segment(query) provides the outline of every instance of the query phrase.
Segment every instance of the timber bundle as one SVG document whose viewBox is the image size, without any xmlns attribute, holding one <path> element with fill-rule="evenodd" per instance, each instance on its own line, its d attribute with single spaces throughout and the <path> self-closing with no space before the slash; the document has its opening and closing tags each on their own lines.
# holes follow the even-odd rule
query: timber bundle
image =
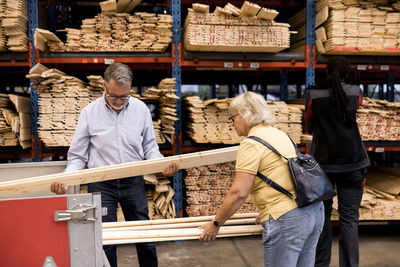
<svg viewBox="0 0 400 267">
<path fill-rule="evenodd" d="M 225 163 L 216 164 L 205 166 L 195 167 L 186 169 L 186 175 L 184 179 L 186 190 L 186 211 L 189 216 L 197 216 L 214 215 L 220 207 L 232 183 L 235 167 L 235 162 L 227 162 Z M 256 208 L 252 203 L 249 197 L 238 212 L 241 213 L 256 212 Z"/>
<path fill-rule="evenodd" d="M 256 4 L 245 1 L 240 9 L 229 3 L 224 8 L 216 7 L 214 13 L 209 13 L 209 6 L 201 4 L 193 4 L 192 9 L 190 9 L 185 21 L 184 32 L 184 43 L 186 50 L 195 51 L 212 51 L 235 52 L 278 52 L 289 47 L 290 43 L 290 39 L 289 24 L 283 23 L 278 23 L 273 20 L 279 13 L 275 10 L 264 8 Z"/>
<path fill-rule="evenodd" d="M 30 109 L 30 101 L 29 97 L 25 97 L 9 94 L 0 94 L 0 146 L 14 146 L 21 145 L 24 149 L 31 146 L 31 132 Z"/>
<path fill-rule="evenodd" d="M 102 96 L 104 80 L 102 76 L 94 75 L 87 76 L 89 84 L 73 76 L 69 76 L 63 72 L 56 69 L 49 69 L 39 63 L 32 68 L 26 77 L 33 80 L 32 86 L 37 89 L 39 96 L 39 103 L 38 133 L 45 146 L 54 147 L 69 146 L 71 142 L 81 110 L 91 102 Z M 171 78 L 166 78 L 160 82 L 156 98 L 157 103 L 161 108 L 161 117 L 160 121 L 153 121 L 157 140 L 158 143 L 165 143 L 165 138 L 172 142 L 172 137 L 168 136 L 174 131 L 174 121 L 177 120 L 176 115 L 176 108 L 175 101 L 178 97 L 174 94 L 175 88 L 175 80 Z"/>
<path fill-rule="evenodd" d="M 361 206 L 359 210 L 360 216 L 360 220 L 400 220 L 400 172 L 397 168 L 381 167 L 374 167 L 369 169 L 365 176 L 366 182 L 362 199 Z M 337 204 L 337 199 L 335 196 L 334 201 L 332 219 L 338 219 Z"/>
<path fill-rule="evenodd" d="M 186 125 L 186 130 L 189 136 L 197 143 L 212 143 L 237 144 L 244 138 L 237 136 L 228 111 L 229 103 L 232 99 L 225 99 L 219 100 L 215 99 L 203 101 L 197 96 L 191 96 L 184 99 L 187 111 L 187 115 L 189 119 Z M 283 131 L 289 135 L 295 143 L 299 144 L 301 142 L 302 130 L 302 109 L 297 106 L 299 105 L 288 105 L 284 102 L 280 101 L 266 101 L 269 107 L 276 119 L 275 127 Z"/>
<path fill-rule="evenodd" d="M 172 40 L 172 34 L 171 30 L 172 24 L 172 17 L 169 15 L 138 12 L 131 15 L 127 13 L 107 12 L 102 12 L 94 18 L 83 19 L 81 29 L 66 28 L 65 30 L 67 37 L 66 43 L 64 43 L 49 31 L 38 29 L 35 33 L 37 45 L 41 50 L 45 50 L 49 48 L 50 52 L 162 52 L 167 49 Z"/>
<path fill-rule="evenodd" d="M 357 112 L 357 121 L 359 129 L 361 136 L 364 141 L 396 141 L 400 140 L 400 103 L 396 102 L 389 102 L 384 100 L 380 100 L 374 101 L 369 98 L 365 97 L 363 99 L 363 104 Z"/>
<path fill-rule="evenodd" d="M 399 26 L 400 20 L 400 7 L 399 2 L 389 1 L 384 0 L 380 1 L 371 0 L 367 1 L 347 0 L 318 0 L 316 3 L 316 45 L 318 52 L 328 54 L 365 54 L 369 55 L 374 54 L 385 54 L 400 53 L 400 30 Z M 293 39 L 293 41 L 304 39 L 305 33 L 304 18 L 305 10 L 303 10 L 288 21 L 299 33 Z"/>
<path fill-rule="evenodd" d="M 103 245 L 136 243 L 147 242 L 155 242 L 181 240 L 185 240 L 198 239 L 201 233 L 199 227 L 212 220 L 215 216 L 203 216 L 199 217 L 181 218 L 169 219 L 165 219 L 142 221 L 135 221 L 104 223 L 102 225 L 102 231 Z M 264 227 L 255 224 L 256 213 L 239 213 L 232 216 L 220 229 L 217 238 L 226 237 L 252 235 L 258 235 L 262 233 Z"/>
<path fill-rule="evenodd" d="M 27 0 L 0 0 L 0 25 L 1 23 L 0 32 L 0 51 L 4 51 L 9 50 L 15 52 L 24 52 L 28 51 L 28 9 Z"/>
</svg>

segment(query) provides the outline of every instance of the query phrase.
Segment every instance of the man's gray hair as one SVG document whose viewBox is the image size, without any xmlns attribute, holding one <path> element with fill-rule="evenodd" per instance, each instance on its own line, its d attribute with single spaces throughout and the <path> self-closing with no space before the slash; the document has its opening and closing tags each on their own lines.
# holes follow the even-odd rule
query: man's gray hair
<svg viewBox="0 0 400 267">
<path fill-rule="evenodd" d="M 104 79 L 107 83 L 112 79 L 119 85 L 131 86 L 133 78 L 133 75 L 132 71 L 129 66 L 126 65 L 121 63 L 114 63 L 107 67 L 104 73 Z"/>
</svg>

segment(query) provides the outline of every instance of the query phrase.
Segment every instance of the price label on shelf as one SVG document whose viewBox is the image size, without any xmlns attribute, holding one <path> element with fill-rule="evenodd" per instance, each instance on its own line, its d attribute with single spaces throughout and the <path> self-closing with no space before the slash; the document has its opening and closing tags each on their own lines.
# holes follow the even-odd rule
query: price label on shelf
<svg viewBox="0 0 400 267">
<path fill-rule="evenodd" d="M 224 67 L 227 68 L 233 68 L 234 65 L 233 62 L 224 62 Z"/>
<path fill-rule="evenodd" d="M 366 70 L 367 69 L 367 65 L 357 65 L 357 70 Z"/>
<path fill-rule="evenodd" d="M 109 65 L 114 63 L 114 59 L 104 59 L 104 64 Z"/>
<path fill-rule="evenodd" d="M 375 152 L 379 153 L 383 153 L 385 151 L 384 148 L 385 147 L 376 147 Z"/>
<path fill-rule="evenodd" d="M 388 71 L 389 69 L 389 65 L 380 65 L 380 70 L 384 71 Z"/>
<path fill-rule="evenodd" d="M 259 63 L 257 62 L 251 62 L 250 64 L 250 68 L 259 68 Z"/>
</svg>

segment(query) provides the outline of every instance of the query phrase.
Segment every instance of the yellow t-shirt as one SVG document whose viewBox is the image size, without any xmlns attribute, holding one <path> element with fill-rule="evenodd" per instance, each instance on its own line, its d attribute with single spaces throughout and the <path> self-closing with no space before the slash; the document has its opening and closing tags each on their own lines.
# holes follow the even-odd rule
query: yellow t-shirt
<svg viewBox="0 0 400 267">
<path fill-rule="evenodd" d="M 239 171 L 256 175 L 258 171 L 278 184 L 296 196 L 287 161 L 279 156 L 262 144 L 249 138 L 244 138 L 240 144 L 236 160 L 236 171 Z M 286 195 L 267 185 L 264 181 L 257 177 L 255 177 L 251 190 L 250 195 L 260 214 L 261 222 L 269 220 L 269 214 L 276 221 L 280 216 L 297 207 L 297 203 Z M 296 153 L 293 144 L 285 133 L 273 127 L 260 124 L 251 128 L 248 136 L 256 136 L 266 141 L 287 158 L 296 157 Z"/>
</svg>

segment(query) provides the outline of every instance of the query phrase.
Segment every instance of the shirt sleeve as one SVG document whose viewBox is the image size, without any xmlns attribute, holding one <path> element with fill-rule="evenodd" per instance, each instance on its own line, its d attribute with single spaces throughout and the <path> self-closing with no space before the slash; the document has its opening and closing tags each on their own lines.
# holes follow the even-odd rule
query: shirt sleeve
<svg viewBox="0 0 400 267">
<path fill-rule="evenodd" d="M 143 131 L 143 140 L 142 147 L 143 145 L 144 158 L 147 159 L 153 159 L 162 158 L 163 156 L 160 152 L 157 144 L 152 121 L 151 114 L 147 107 L 146 106 L 145 119 Z"/>
<path fill-rule="evenodd" d="M 261 156 L 260 152 L 256 149 L 255 145 L 247 141 L 242 141 L 242 142 L 239 147 L 238 153 L 236 159 L 236 171 L 239 171 L 256 175 L 259 169 L 260 164 L 261 160 Z"/>
<path fill-rule="evenodd" d="M 89 156 L 89 151 L 90 137 L 88 129 L 88 121 L 86 112 L 83 110 L 80 115 L 70 147 L 68 151 L 67 159 L 68 157 L 67 166 L 64 172 L 80 170 L 86 168 Z"/>
</svg>

